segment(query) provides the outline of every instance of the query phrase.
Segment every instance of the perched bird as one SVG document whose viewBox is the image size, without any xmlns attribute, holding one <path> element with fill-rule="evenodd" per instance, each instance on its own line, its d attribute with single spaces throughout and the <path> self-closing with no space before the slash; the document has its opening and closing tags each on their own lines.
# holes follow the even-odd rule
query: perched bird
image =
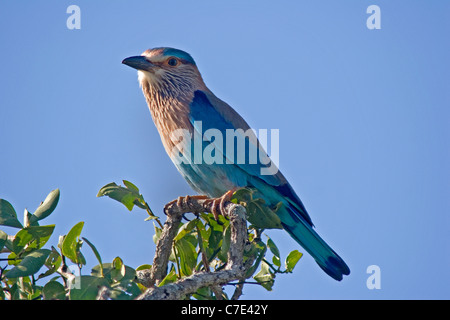
<svg viewBox="0 0 450 320">
<path fill-rule="evenodd" d="M 217 133 L 221 133 L 225 138 L 227 130 L 246 132 L 250 127 L 242 117 L 232 108 L 213 94 L 205 84 L 195 62 L 189 53 L 176 49 L 164 47 L 146 50 L 139 56 L 134 56 L 124 59 L 122 63 L 138 70 L 138 79 L 152 116 L 166 150 L 180 172 L 194 190 L 201 194 L 221 199 L 221 203 L 230 197 L 233 190 L 244 187 L 255 189 L 269 206 L 274 207 L 284 229 L 308 252 L 328 275 L 339 281 L 351 271 L 339 256 L 313 229 L 313 223 L 300 199 L 286 179 L 278 169 L 271 174 L 262 174 L 262 169 L 271 167 L 272 163 L 258 159 L 252 162 L 247 154 L 243 161 L 238 159 L 237 145 L 231 147 L 227 144 L 219 141 Z M 200 146 L 200 153 L 213 146 L 214 151 L 212 155 L 216 161 L 199 160 L 196 137 L 201 135 Z M 257 140 L 253 140 L 249 138 L 244 150 L 250 152 L 253 147 L 262 152 Z M 209 130 L 217 135 L 208 137 L 205 133 Z M 181 131 L 183 135 L 173 134 Z"/>
</svg>

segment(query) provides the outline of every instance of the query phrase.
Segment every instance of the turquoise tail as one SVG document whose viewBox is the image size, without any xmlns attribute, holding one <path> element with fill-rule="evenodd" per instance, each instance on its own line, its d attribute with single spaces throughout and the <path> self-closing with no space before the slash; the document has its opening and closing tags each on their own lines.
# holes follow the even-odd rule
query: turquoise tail
<svg viewBox="0 0 450 320">
<path fill-rule="evenodd" d="M 283 206 L 277 213 L 286 231 L 314 258 L 317 263 L 329 276 L 338 281 L 342 280 L 343 275 L 350 275 L 350 269 L 339 255 L 313 230 L 312 224 L 310 224 L 297 212 L 296 208 L 288 205 L 287 207 Z"/>
</svg>

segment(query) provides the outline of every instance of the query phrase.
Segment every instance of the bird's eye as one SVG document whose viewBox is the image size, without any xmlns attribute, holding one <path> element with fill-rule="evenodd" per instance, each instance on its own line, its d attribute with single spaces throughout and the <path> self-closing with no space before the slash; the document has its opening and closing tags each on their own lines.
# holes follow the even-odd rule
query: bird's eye
<svg viewBox="0 0 450 320">
<path fill-rule="evenodd" d="M 168 65 L 172 66 L 176 66 L 178 64 L 178 60 L 175 58 L 170 58 L 167 63 L 168 63 Z"/>
</svg>

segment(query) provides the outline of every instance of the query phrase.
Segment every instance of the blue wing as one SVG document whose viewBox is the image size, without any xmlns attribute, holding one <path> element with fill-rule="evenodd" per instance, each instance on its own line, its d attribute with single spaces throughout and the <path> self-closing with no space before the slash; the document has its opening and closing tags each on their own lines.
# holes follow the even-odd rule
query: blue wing
<svg viewBox="0 0 450 320">
<path fill-rule="evenodd" d="M 334 251 L 313 229 L 312 221 L 301 201 L 283 175 L 279 171 L 271 175 L 261 175 L 261 169 L 269 167 L 272 163 L 262 163 L 261 158 L 257 157 L 256 162 L 250 163 L 250 155 L 252 151 L 262 152 L 263 156 L 267 156 L 260 146 L 258 141 L 250 138 L 246 139 L 245 152 L 245 161 L 238 161 L 239 152 L 237 144 L 228 145 L 223 140 L 227 135 L 227 130 L 232 130 L 236 133 L 236 129 L 242 129 L 241 133 L 237 134 L 240 139 L 245 138 L 245 133 L 249 128 L 248 124 L 232 108 L 209 92 L 196 91 L 190 106 L 189 120 L 193 127 L 195 134 L 207 137 L 201 143 L 202 152 L 212 147 L 215 160 L 222 160 L 211 164 L 201 163 L 184 164 L 178 167 L 193 188 L 200 192 L 213 196 L 218 196 L 235 187 L 251 187 L 257 189 L 268 205 L 274 205 L 281 202 L 285 205 L 276 210 L 284 228 L 301 246 L 311 254 L 322 269 L 329 275 L 337 280 L 350 273 L 348 266 Z M 209 137 L 206 133 L 209 129 L 212 133 Z M 227 151 L 227 147 L 234 149 Z M 195 151 L 192 145 L 191 152 Z M 219 135 L 222 140 L 217 139 Z"/>
<path fill-rule="evenodd" d="M 267 155 L 260 145 L 258 140 L 243 136 L 242 133 L 250 129 L 248 125 L 237 112 L 222 101 L 218 99 L 210 93 L 206 93 L 202 91 L 196 91 L 190 107 L 189 119 L 195 131 L 201 135 L 211 129 L 219 131 L 223 137 L 227 137 L 227 130 L 233 130 L 240 139 L 246 141 L 245 154 L 245 162 L 238 161 L 239 151 L 237 141 L 231 146 L 235 149 L 231 152 L 227 149 L 227 143 L 222 143 L 211 140 L 204 141 L 204 147 L 209 144 L 214 144 L 215 150 L 221 154 L 223 165 L 215 165 L 213 169 L 219 171 L 235 184 L 235 187 L 255 187 L 263 194 L 266 201 L 272 204 L 277 204 L 281 197 L 287 206 L 293 206 L 303 219 L 312 225 L 312 222 L 303 204 L 283 175 L 278 171 L 272 175 L 261 175 L 261 169 L 271 167 L 272 163 L 262 163 L 261 159 L 267 158 Z M 250 156 L 253 152 L 257 154 L 256 163 L 250 163 Z M 205 165 L 198 170 L 208 170 Z M 233 159 L 228 155 L 234 154 Z M 241 134 L 237 129 L 242 129 Z M 227 161 L 232 163 L 227 164 Z"/>
</svg>

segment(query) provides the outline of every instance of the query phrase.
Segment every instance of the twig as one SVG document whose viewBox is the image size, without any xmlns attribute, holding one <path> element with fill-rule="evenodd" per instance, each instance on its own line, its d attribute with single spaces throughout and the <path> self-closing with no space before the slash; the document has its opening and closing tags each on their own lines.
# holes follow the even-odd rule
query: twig
<svg viewBox="0 0 450 320">
<path fill-rule="evenodd" d="M 238 300 L 242 294 L 243 293 L 243 289 L 244 285 L 245 282 L 242 281 L 237 284 L 234 292 L 231 298 L 231 300 Z"/>
<path fill-rule="evenodd" d="M 178 251 L 175 245 L 173 243 L 172 247 L 175 257 L 176 264 L 178 272 L 177 273 L 177 278 L 180 279 L 182 277 L 181 272 L 181 267 L 179 262 L 179 258 Z"/>
<path fill-rule="evenodd" d="M 147 202 L 145 202 L 145 210 L 146 210 L 148 215 L 156 220 L 156 221 L 162 230 L 163 226 L 160 221 L 159 218 L 160 217 L 155 216 L 152 211 Z"/>
</svg>

